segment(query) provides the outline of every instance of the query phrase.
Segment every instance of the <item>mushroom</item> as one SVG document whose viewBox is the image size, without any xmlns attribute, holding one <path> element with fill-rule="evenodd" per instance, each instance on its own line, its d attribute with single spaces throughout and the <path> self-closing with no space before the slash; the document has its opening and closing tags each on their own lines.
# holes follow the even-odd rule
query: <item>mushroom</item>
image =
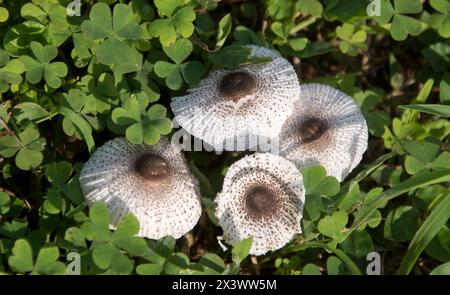
<svg viewBox="0 0 450 295">
<path fill-rule="evenodd" d="M 327 173 L 341 181 L 360 163 L 363 154 L 367 148 L 368 130 L 366 122 L 359 108 L 353 99 L 344 93 L 330 86 L 319 84 L 302 84 L 300 98 L 296 101 L 294 113 L 284 123 L 279 139 L 279 154 L 291 161 L 298 167 L 305 167 L 319 164 L 325 167 Z"/>
<path fill-rule="evenodd" d="M 217 206 L 215 213 L 219 223 L 223 230 L 223 237 L 226 242 L 232 245 L 248 237 L 253 237 L 253 242 L 250 253 L 256 255 L 262 255 L 269 251 L 273 251 L 282 247 L 291 240 L 294 234 L 301 233 L 300 222 L 302 218 L 305 195 L 302 177 L 295 166 L 287 160 L 281 157 L 267 153 L 257 153 L 250 156 L 247 156 L 230 166 L 225 178 L 222 190 L 215 199 Z"/>
<path fill-rule="evenodd" d="M 97 150 L 86 163 L 80 172 L 80 183 L 82 190 L 89 205 L 95 202 L 102 202 L 106 203 L 111 213 L 111 227 L 114 228 L 127 213 L 131 213 L 140 221 L 140 229 L 138 235 L 153 239 L 158 239 L 167 235 L 179 238 L 193 228 L 199 219 L 202 212 L 198 182 L 191 174 L 181 151 L 164 136 L 156 145 L 134 144 L 121 137 L 107 142 Z"/>
<path fill-rule="evenodd" d="M 173 98 L 171 105 L 176 120 L 186 131 L 210 145 L 219 151 L 226 150 L 243 150 L 257 146 L 259 137 L 270 138 L 278 136 L 283 123 L 293 111 L 293 103 L 298 97 L 300 89 L 298 78 L 294 69 L 290 63 L 275 52 L 266 48 L 249 45 L 252 56 L 269 57 L 273 59 L 263 64 L 252 64 L 242 66 L 235 70 L 218 69 L 212 72 L 201 82 L 197 88 L 189 90 L 187 95 Z"/>
</svg>

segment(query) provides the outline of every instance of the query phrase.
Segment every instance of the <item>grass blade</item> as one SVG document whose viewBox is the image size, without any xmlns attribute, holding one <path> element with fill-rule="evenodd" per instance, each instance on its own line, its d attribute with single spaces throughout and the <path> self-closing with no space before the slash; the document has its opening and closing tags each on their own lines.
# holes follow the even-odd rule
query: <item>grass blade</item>
<svg viewBox="0 0 450 295">
<path fill-rule="evenodd" d="M 82 117 L 76 113 L 65 107 L 62 106 L 58 107 L 58 112 L 69 119 L 77 129 L 78 129 L 86 143 L 90 154 L 92 154 L 95 149 L 95 143 L 91 133 L 92 133 L 92 129 L 89 123 Z"/>
<path fill-rule="evenodd" d="M 397 274 L 404 275 L 409 274 L 417 260 L 419 256 L 424 249 L 437 234 L 440 230 L 446 223 L 450 216 L 450 194 L 447 195 L 437 206 L 431 213 L 419 229 L 414 236 L 397 272 Z"/>
<path fill-rule="evenodd" d="M 317 242 L 310 242 L 305 244 L 291 247 L 288 248 L 282 252 L 286 253 L 290 253 L 294 252 L 303 251 L 309 248 L 321 248 L 330 252 L 334 253 L 347 267 L 351 272 L 354 275 L 363 275 L 358 267 L 353 261 L 346 253 L 339 249 L 334 249 L 323 243 Z"/>
<path fill-rule="evenodd" d="M 413 110 L 431 114 L 440 116 L 445 117 L 450 117 L 450 106 L 446 105 L 434 104 L 413 104 L 409 105 L 401 105 L 398 107 L 405 109 Z"/>
<path fill-rule="evenodd" d="M 369 175 L 378 168 L 385 162 L 397 154 L 394 152 L 389 152 L 379 157 L 368 167 L 356 175 L 353 181 L 358 182 L 359 182 Z"/>
<path fill-rule="evenodd" d="M 403 194 L 425 186 L 445 182 L 450 182 L 450 169 L 443 169 L 443 170 L 428 172 L 415 175 L 412 177 L 386 191 L 369 205 L 368 207 L 363 210 L 356 216 L 352 226 L 349 230 L 353 230 L 357 228 L 368 221 L 368 219 L 372 214 L 376 210 L 381 207 L 383 203 L 395 198 Z"/>
</svg>

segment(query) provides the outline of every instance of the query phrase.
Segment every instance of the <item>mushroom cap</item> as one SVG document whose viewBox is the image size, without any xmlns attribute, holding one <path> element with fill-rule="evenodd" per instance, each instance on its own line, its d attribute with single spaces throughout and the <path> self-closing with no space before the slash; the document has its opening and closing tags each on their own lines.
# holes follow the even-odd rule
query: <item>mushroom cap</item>
<svg viewBox="0 0 450 295">
<path fill-rule="evenodd" d="M 262 255 L 269 251 L 278 250 L 291 240 L 294 234 L 302 232 L 300 222 L 302 218 L 305 195 L 302 177 L 296 167 L 289 161 L 281 157 L 266 153 L 257 153 L 250 156 L 247 156 L 230 166 L 225 178 L 222 190 L 215 199 L 217 206 L 215 213 L 223 230 L 223 237 L 226 242 L 233 245 L 239 241 L 251 236 L 254 238 L 250 253 L 256 255 Z"/>
<path fill-rule="evenodd" d="M 158 239 L 168 235 L 178 238 L 192 229 L 196 224 L 202 212 L 198 182 L 191 174 L 181 151 L 164 137 L 156 145 L 133 144 L 123 137 L 119 137 L 107 142 L 97 150 L 85 164 L 80 174 L 80 183 L 82 190 L 89 205 L 98 202 L 105 202 L 110 210 L 111 220 L 111 225 L 113 229 L 126 214 L 131 213 L 140 221 L 140 229 L 138 235 L 153 239 Z"/>
<path fill-rule="evenodd" d="M 193 89 L 189 90 L 187 95 L 173 98 L 171 105 L 176 121 L 189 133 L 201 139 L 218 150 L 244 150 L 257 145 L 257 136 L 264 136 L 270 138 L 278 136 L 283 123 L 293 111 L 293 102 L 298 99 L 300 88 L 298 78 L 294 69 L 290 63 L 274 51 L 261 47 L 250 45 L 252 56 L 265 57 L 271 57 L 272 61 L 262 64 L 255 64 L 245 65 L 236 70 L 218 69 L 213 71 Z"/>
<path fill-rule="evenodd" d="M 305 167 L 319 164 L 325 167 L 328 174 L 335 177 L 340 181 L 344 179 L 359 163 L 367 147 L 368 139 L 368 128 L 363 115 L 352 97 L 330 86 L 312 83 L 301 85 L 301 92 L 299 100 L 295 104 L 295 109 L 293 113 L 284 124 L 279 139 L 279 154 L 291 161 L 298 167 Z"/>
</svg>

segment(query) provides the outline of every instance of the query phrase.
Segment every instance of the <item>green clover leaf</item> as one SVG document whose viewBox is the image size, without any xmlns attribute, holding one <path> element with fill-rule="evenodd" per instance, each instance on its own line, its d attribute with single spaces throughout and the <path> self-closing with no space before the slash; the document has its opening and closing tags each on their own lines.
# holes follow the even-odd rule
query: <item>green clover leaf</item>
<svg viewBox="0 0 450 295">
<path fill-rule="evenodd" d="M 69 108 L 65 106 L 59 106 L 57 109 L 58 113 L 62 115 L 66 118 L 72 123 L 75 128 L 77 133 L 73 134 L 79 134 L 81 138 L 85 141 L 89 151 L 91 154 L 95 148 L 95 144 L 94 140 L 92 136 L 92 127 L 89 121 L 82 116 L 82 115 L 77 113 Z M 69 127 L 63 127 L 65 131 L 71 132 Z"/>
<path fill-rule="evenodd" d="M 99 113 L 103 113 L 111 109 L 112 105 L 118 101 L 117 97 L 111 97 L 116 95 L 114 80 L 111 74 L 107 73 L 102 73 L 96 81 L 94 77 L 90 75 L 83 76 L 81 83 L 84 89 L 70 89 L 68 93 L 63 93 L 60 101 L 62 106 L 71 112 L 71 115 L 64 118 L 62 124 L 63 129 L 66 134 L 70 136 L 75 136 L 78 138 L 83 139 L 85 135 L 83 135 L 82 129 L 85 129 L 86 137 L 88 133 L 92 133 L 92 129 L 97 130 L 103 129 L 103 124 L 98 116 L 94 116 Z M 71 117 L 76 117 L 75 122 Z M 82 124 L 78 126 L 74 122 Z"/>
<path fill-rule="evenodd" d="M 17 137 L 13 135 L 7 135 L 0 138 L 0 155 L 7 158 L 16 155 L 15 160 L 17 167 L 23 170 L 29 170 L 38 167 L 41 163 L 43 159 L 42 151 L 44 150 L 45 140 L 41 138 L 38 130 L 32 126 L 19 133 Z"/>
<path fill-rule="evenodd" d="M 410 16 L 404 15 L 405 14 L 414 14 L 422 12 L 422 4 L 420 0 L 394 0 L 394 5 L 393 7 L 390 0 L 381 0 L 381 11 L 380 16 L 376 16 L 375 19 L 381 24 L 387 24 L 392 18 L 390 33 L 393 39 L 397 41 L 402 41 L 406 39 L 408 35 L 418 35 L 421 30 L 421 24 L 419 20 Z"/>
<path fill-rule="evenodd" d="M 136 96 L 137 100 L 145 103 L 146 104 L 157 101 L 160 97 L 158 86 L 156 84 L 151 78 L 150 76 L 153 70 L 153 64 L 146 59 L 143 64 L 142 69 L 134 73 L 127 75 L 126 79 L 123 79 L 121 86 L 124 91 L 124 94 L 130 96 Z"/>
<path fill-rule="evenodd" d="M 25 273 L 25 272 L 29 272 L 33 270 L 33 255 L 31 247 L 28 241 L 22 239 L 18 239 L 15 243 L 12 249 L 12 256 L 9 257 L 8 262 L 11 267 L 14 271 Z"/>
<path fill-rule="evenodd" d="M 158 77 L 165 78 L 166 85 L 173 90 L 179 90 L 183 84 L 183 79 L 191 85 L 198 83 L 204 72 L 204 67 L 199 61 L 190 61 L 186 63 L 182 63 L 191 53 L 193 49 L 192 43 L 186 39 L 178 39 L 175 43 L 169 46 L 163 46 L 163 50 L 168 57 L 175 62 L 175 64 L 164 61 L 157 61 L 154 66 L 154 70 Z"/>
<path fill-rule="evenodd" d="M 323 7 L 319 0 L 298 0 L 296 4 L 296 9 L 302 12 L 308 13 L 314 16 L 319 16 L 321 15 L 323 11 Z"/>
<path fill-rule="evenodd" d="M 10 210 L 10 205 L 11 203 L 9 195 L 4 192 L 0 192 L 0 215 L 5 214 Z"/>
<path fill-rule="evenodd" d="M 337 194 L 340 189 L 340 185 L 336 178 L 331 176 L 327 176 L 326 169 L 321 166 L 313 166 L 300 170 L 303 177 L 305 187 L 307 194 L 314 195 L 319 195 L 332 196 Z"/>
<path fill-rule="evenodd" d="M 136 49 L 132 48 L 125 43 L 116 39 L 106 39 L 98 49 L 96 53 L 96 57 L 100 63 L 107 65 L 113 70 L 115 74 L 124 74 L 134 72 L 139 70 L 142 66 L 142 56 Z M 126 56 L 128 58 L 123 58 Z"/>
<path fill-rule="evenodd" d="M 411 206 L 402 206 L 390 211 L 385 221 L 384 228 L 384 238 L 394 241 L 407 241 L 411 239 L 414 235 L 419 225 L 420 212 L 415 208 Z"/>
<path fill-rule="evenodd" d="M 147 254 L 148 250 L 147 244 L 143 238 L 136 236 L 139 230 L 139 222 L 135 217 L 129 214 L 123 218 L 117 226 L 116 230 L 112 234 L 109 230 L 109 222 L 110 222 L 108 209 L 104 203 L 95 203 L 90 210 L 90 220 L 83 225 L 80 232 L 75 228 L 70 231 L 76 233 L 77 244 L 84 245 L 81 236 L 83 236 L 88 240 L 94 241 L 91 246 L 92 258 L 95 265 L 101 269 L 106 270 L 110 269 L 110 272 L 114 274 L 129 274 L 133 268 L 133 262 L 122 252 L 125 251 L 134 256 L 143 256 Z"/>
<path fill-rule="evenodd" d="M 367 50 L 367 45 L 365 42 L 367 38 L 367 33 L 363 30 L 359 30 L 355 32 L 355 26 L 351 24 L 345 23 L 343 25 L 336 28 L 336 32 L 337 36 L 341 39 L 339 46 L 342 53 L 352 56 L 356 56 L 358 53 L 358 49 Z"/>
<path fill-rule="evenodd" d="M 274 42 L 276 44 L 281 44 L 279 45 L 286 43 L 288 37 L 291 29 L 292 28 L 292 24 L 291 22 L 287 22 L 281 23 L 283 22 L 276 22 L 272 23 L 270 27 L 273 33 L 278 37 Z"/>
<path fill-rule="evenodd" d="M 149 26 L 149 33 L 154 37 L 158 37 L 163 46 L 168 46 L 176 42 L 177 37 L 177 33 L 184 38 L 190 37 L 194 31 L 193 21 L 195 20 L 196 16 L 194 9 L 189 6 L 179 8 L 180 1 L 176 0 L 155 0 L 155 4 L 160 14 L 165 16 L 168 18 L 154 20 Z"/>
<path fill-rule="evenodd" d="M 408 156 L 405 157 L 404 165 L 406 172 L 412 175 L 426 169 L 426 170 L 430 171 L 442 168 L 446 168 L 450 163 L 450 153 L 445 151 L 440 154 L 441 148 L 441 144 L 438 138 L 430 137 L 421 142 L 418 142 L 414 140 L 405 140 L 401 141 L 402 148 L 407 152 Z"/>
<path fill-rule="evenodd" d="M 38 104 L 30 102 L 25 102 L 15 106 L 12 111 L 12 112 L 17 124 L 21 124 L 22 122 L 31 121 L 33 122 L 46 118 L 48 118 L 51 114 Z"/>
<path fill-rule="evenodd" d="M 4 39 L 4 45 L 5 49 L 9 54 L 13 56 L 28 55 L 29 53 L 30 44 L 32 41 L 36 41 L 40 43 L 45 44 L 49 41 L 44 38 L 44 35 L 47 29 L 45 26 L 35 21 L 26 21 L 16 25 L 6 32 Z"/>
<path fill-rule="evenodd" d="M 348 221 L 348 214 L 343 211 L 336 211 L 330 216 L 326 216 L 318 222 L 318 229 L 320 233 L 333 239 L 335 243 L 339 243 L 345 240 L 348 235 L 345 231 L 345 227 Z"/>
<path fill-rule="evenodd" d="M 171 121 L 166 116 L 166 108 L 158 104 L 153 105 L 146 113 L 143 108 L 139 103 L 136 98 L 131 98 L 125 102 L 124 106 L 114 109 L 112 113 L 112 120 L 115 124 L 128 126 L 125 131 L 126 138 L 131 142 L 135 144 L 139 144 L 143 143 L 150 144 L 155 144 L 160 140 L 160 136 L 170 133 L 171 129 Z"/>
<path fill-rule="evenodd" d="M 208 53 L 208 59 L 215 67 L 220 68 L 231 69 L 235 69 L 240 66 L 250 64 L 260 64 L 273 60 L 269 57 L 256 57 L 251 55 L 251 48 L 246 47 L 238 45 L 232 45 L 230 46 L 226 46 L 215 52 Z"/>
<path fill-rule="evenodd" d="M 59 257 L 59 251 L 56 246 L 49 244 L 42 246 L 39 251 L 35 260 L 33 258 L 33 251 L 29 242 L 24 239 L 18 239 L 15 243 L 12 249 L 12 255 L 9 257 L 8 262 L 12 269 L 17 272 L 24 273 L 30 272 L 33 274 L 65 274 L 66 267 L 64 263 L 58 261 Z"/>
<path fill-rule="evenodd" d="M 25 71 L 25 67 L 23 63 L 18 59 L 14 59 L 10 60 L 8 53 L 0 48 L 0 93 L 3 93 L 9 90 L 9 84 L 18 84 L 22 82 L 22 78 L 21 74 Z"/>
<path fill-rule="evenodd" d="M 0 23 L 3 23 L 7 21 L 9 17 L 9 12 L 6 8 L 2 7 L 0 7 Z"/>
<path fill-rule="evenodd" d="M 66 18 L 66 8 L 60 4 L 57 0 L 33 0 L 32 3 L 27 3 L 21 7 L 21 14 L 25 19 L 38 22 L 48 27 L 48 34 L 52 45 L 59 47 L 63 43 L 70 37 L 71 33 L 69 29 L 69 24 Z"/>
<path fill-rule="evenodd" d="M 430 5 L 436 10 L 441 13 L 435 13 L 431 15 L 430 20 L 430 26 L 437 30 L 442 37 L 446 38 L 450 38 L 450 2 L 445 0 L 430 0 Z"/>
<path fill-rule="evenodd" d="M 112 14 L 109 6 L 105 3 L 96 3 L 92 8 L 89 15 L 89 19 L 82 22 L 81 29 L 91 40 L 104 40 L 98 47 L 95 42 L 94 47 L 95 54 L 99 62 L 108 66 L 113 70 L 115 74 L 120 75 L 136 71 L 140 69 L 142 65 L 142 56 L 135 48 L 131 47 L 124 41 L 129 40 L 136 40 L 140 38 L 142 34 L 141 27 L 135 22 L 133 13 L 131 7 L 121 3 L 114 5 L 114 10 Z"/>
<path fill-rule="evenodd" d="M 104 243 L 110 241 L 111 234 L 109 230 L 109 214 L 108 209 L 105 204 L 101 203 L 96 203 L 92 205 L 89 211 L 89 221 L 85 222 L 81 227 L 81 231 L 87 240 L 91 241 L 95 241 L 99 243 Z"/>
<path fill-rule="evenodd" d="M 240 241 L 236 244 L 234 246 L 232 250 L 232 259 L 235 264 L 238 265 L 248 256 L 252 246 L 253 242 L 253 237 L 249 237 Z"/>
<path fill-rule="evenodd" d="M 65 77 L 68 72 L 67 66 L 62 62 L 50 62 L 57 56 L 58 52 L 57 48 L 51 45 L 42 46 L 39 42 L 32 41 L 30 45 L 31 50 L 35 58 L 25 55 L 20 56 L 19 59 L 24 63 L 26 70 L 26 77 L 27 81 L 33 84 L 37 84 L 44 78 L 47 85 L 53 88 L 59 88 L 62 82 L 60 77 Z"/>
<path fill-rule="evenodd" d="M 51 214 L 58 214 L 64 208 L 65 204 L 64 195 L 75 204 L 81 204 L 84 200 L 83 196 L 79 187 L 79 183 L 75 177 L 71 179 L 71 176 L 73 172 L 72 165 L 67 162 L 62 161 L 60 162 L 54 162 L 46 166 L 45 171 L 45 175 L 50 183 L 52 183 L 52 187 L 48 189 L 46 199 L 44 202 L 43 206 L 46 211 Z"/>
<path fill-rule="evenodd" d="M 141 35 L 141 28 L 134 20 L 133 12 L 132 12 L 131 7 L 121 3 L 114 5 L 113 15 L 108 5 L 104 3 L 96 3 L 92 8 L 89 15 L 89 20 L 83 21 L 81 28 L 88 36 L 94 40 L 109 38 L 117 38 L 120 40 L 137 40 Z"/>
<path fill-rule="evenodd" d="M 113 75 L 109 73 L 102 73 L 97 77 L 92 75 L 88 75 L 84 76 L 81 80 L 82 89 L 84 94 L 76 94 L 79 95 L 85 95 L 86 97 L 83 101 L 85 102 L 81 109 L 77 111 L 86 114 L 90 113 L 94 114 L 101 113 L 105 113 L 109 111 L 113 106 L 118 104 L 119 100 L 117 97 L 117 92 Z M 69 93 L 69 97 L 71 101 L 78 101 L 75 97 L 70 97 L 70 91 Z"/>
</svg>

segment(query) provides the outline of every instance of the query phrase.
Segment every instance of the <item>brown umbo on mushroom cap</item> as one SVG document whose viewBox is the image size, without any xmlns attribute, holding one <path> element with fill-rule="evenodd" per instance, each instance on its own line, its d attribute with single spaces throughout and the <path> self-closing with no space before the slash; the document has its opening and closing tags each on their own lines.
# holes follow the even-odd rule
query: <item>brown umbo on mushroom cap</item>
<svg viewBox="0 0 450 295">
<path fill-rule="evenodd" d="M 260 57 L 269 57 L 273 59 L 263 64 L 255 64 L 245 65 L 235 70 L 218 69 L 211 72 L 196 88 L 189 90 L 187 95 L 173 98 L 171 105 L 176 120 L 186 131 L 210 145 L 217 150 L 242 150 L 256 146 L 252 141 L 259 136 L 266 138 L 272 138 L 278 136 L 284 122 L 292 112 L 294 102 L 298 97 L 300 89 L 298 78 L 293 67 L 288 61 L 272 50 L 251 45 L 252 55 Z"/>
<path fill-rule="evenodd" d="M 85 164 L 80 174 L 80 184 L 88 204 L 96 202 L 105 202 L 110 210 L 112 218 L 111 227 L 115 227 L 120 220 L 128 213 L 132 213 L 140 222 L 140 236 L 156 239 L 169 235 L 178 238 L 193 228 L 201 215 L 201 206 L 198 182 L 192 175 L 180 150 L 164 137 L 155 145 L 135 145 L 120 137 L 109 141 L 97 150 Z"/>
<path fill-rule="evenodd" d="M 353 99 L 344 93 L 330 86 L 312 83 L 301 85 L 301 93 L 299 98 L 296 102 L 294 111 L 284 124 L 279 139 L 280 155 L 291 161 L 299 167 L 305 167 L 319 164 L 325 167 L 329 175 L 333 176 L 341 181 L 356 167 L 361 160 L 363 154 L 367 148 L 368 134 L 367 124 L 359 108 Z"/>
<path fill-rule="evenodd" d="M 233 245 L 239 241 L 251 236 L 254 238 L 250 254 L 261 255 L 283 247 L 297 233 L 301 233 L 300 223 L 302 216 L 304 201 L 304 190 L 302 178 L 296 167 L 284 158 L 269 154 L 257 153 L 239 160 L 231 166 L 226 174 L 222 190 L 215 200 L 217 204 L 216 215 L 219 221 L 219 225 L 223 228 L 225 241 Z"/>
<path fill-rule="evenodd" d="M 219 82 L 218 91 L 224 98 L 226 100 L 237 102 L 242 98 L 253 93 L 256 89 L 257 85 L 257 81 L 253 75 L 245 71 L 236 71 L 225 74 Z"/>
</svg>

